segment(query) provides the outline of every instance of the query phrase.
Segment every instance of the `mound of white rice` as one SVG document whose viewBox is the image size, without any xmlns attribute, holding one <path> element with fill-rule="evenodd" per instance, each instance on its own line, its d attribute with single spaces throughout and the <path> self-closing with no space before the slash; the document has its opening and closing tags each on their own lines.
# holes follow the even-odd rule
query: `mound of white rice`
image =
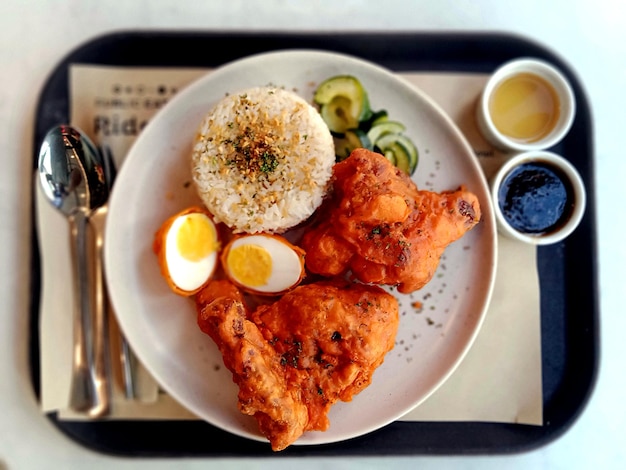
<svg viewBox="0 0 626 470">
<path fill-rule="evenodd" d="M 272 87 L 258 87 L 241 91 L 224 98 L 210 111 L 201 124 L 194 145 L 192 157 L 192 175 L 200 197 L 217 222 L 223 222 L 236 232 L 266 232 L 281 233 L 309 218 L 321 203 L 327 191 L 335 158 L 333 141 L 329 130 L 316 109 L 295 93 Z"/>
</svg>

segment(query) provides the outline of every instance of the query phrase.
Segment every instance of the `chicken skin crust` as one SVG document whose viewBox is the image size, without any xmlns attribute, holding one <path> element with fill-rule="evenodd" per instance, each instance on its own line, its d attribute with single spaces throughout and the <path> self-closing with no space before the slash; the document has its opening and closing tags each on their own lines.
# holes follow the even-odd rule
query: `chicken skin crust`
<svg viewBox="0 0 626 470">
<path fill-rule="evenodd" d="M 355 149 L 347 159 L 335 165 L 333 172 L 333 194 L 319 210 L 314 226 L 304 234 L 301 245 L 306 252 L 306 266 L 311 272 L 324 276 L 336 276 L 350 271 L 355 278 L 366 283 L 396 285 L 400 293 L 409 293 L 421 288 L 432 279 L 442 254 L 449 244 L 459 239 L 479 222 L 481 215 L 480 205 L 476 196 L 462 187 L 457 190 L 439 193 L 419 190 L 411 179 L 380 154 L 364 149 Z"/>
<path fill-rule="evenodd" d="M 370 384 L 375 369 L 382 364 L 386 353 L 393 348 L 399 320 L 397 299 L 380 288 L 342 280 L 323 281 L 299 286 L 273 303 L 261 305 L 249 313 L 241 293 L 227 280 L 212 281 L 196 297 L 198 327 L 215 341 L 223 357 L 224 363 L 233 375 L 233 380 L 239 387 L 239 408 L 242 413 L 255 416 L 262 434 L 268 438 L 274 451 L 283 450 L 307 431 L 326 431 L 330 425 L 327 413 L 337 400 L 348 401 Z"/>
</svg>

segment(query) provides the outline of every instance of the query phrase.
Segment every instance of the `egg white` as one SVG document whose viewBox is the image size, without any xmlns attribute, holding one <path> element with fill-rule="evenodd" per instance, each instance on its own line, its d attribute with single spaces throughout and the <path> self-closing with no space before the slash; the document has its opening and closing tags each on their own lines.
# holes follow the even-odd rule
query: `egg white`
<svg viewBox="0 0 626 470">
<path fill-rule="evenodd" d="M 301 279 L 303 269 L 299 255 L 294 250 L 284 243 L 270 236 L 256 235 L 251 235 L 234 240 L 231 246 L 231 250 L 244 245 L 256 245 L 262 247 L 269 253 L 272 260 L 272 264 L 271 273 L 266 283 L 262 285 L 251 286 L 247 285 L 236 277 L 229 266 L 225 267 L 229 274 L 236 282 L 255 291 L 265 293 L 278 293 L 286 290 L 292 287 Z"/>
<path fill-rule="evenodd" d="M 179 217 L 174 220 L 167 232 L 165 240 L 165 260 L 170 278 L 177 287 L 185 291 L 192 291 L 202 286 L 214 272 L 218 259 L 218 253 L 215 249 L 207 256 L 197 261 L 190 261 L 184 258 L 179 252 L 177 246 L 177 235 L 182 225 L 191 213 Z"/>
</svg>

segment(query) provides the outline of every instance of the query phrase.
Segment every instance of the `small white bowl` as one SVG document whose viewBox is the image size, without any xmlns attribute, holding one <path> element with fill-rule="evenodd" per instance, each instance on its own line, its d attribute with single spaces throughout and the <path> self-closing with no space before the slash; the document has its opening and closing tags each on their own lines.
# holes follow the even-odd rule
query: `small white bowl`
<svg viewBox="0 0 626 470">
<path fill-rule="evenodd" d="M 572 233 L 579 224 L 584 214 L 586 203 L 586 193 L 583 182 L 578 172 L 572 164 L 562 157 L 554 153 L 546 151 L 531 151 L 516 155 L 509 159 L 496 173 L 491 181 L 491 193 L 498 230 L 503 235 L 513 239 L 534 245 L 546 245 L 556 243 L 564 239 Z M 562 218 L 554 225 L 541 232 L 524 231 L 513 226 L 506 217 L 502 204 L 500 190 L 507 181 L 507 177 L 514 174 L 514 170 L 528 164 L 534 164 L 550 169 L 563 183 L 567 191 L 568 198 Z M 537 211 L 537 215 L 546 215 L 550 208 L 543 208 Z"/>
<path fill-rule="evenodd" d="M 547 149 L 558 143 L 567 133 L 571 127 L 574 118 L 576 105 L 572 89 L 568 81 L 560 71 L 549 63 L 534 58 L 520 58 L 505 63 L 496 70 L 489 79 L 478 102 L 476 109 L 477 122 L 479 129 L 485 138 L 498 148 L 505 151 L 527 151 Z M 521 140 L 505 134 L 496 127 L 490 111 L 490 103 L 494 93 L 505 80 L 524 73 L 537 76 L 551 85 L 557 97 L 559 105 L 559 115 L 550 132 L 538 140 L 530 141 Z"/>
</svg>

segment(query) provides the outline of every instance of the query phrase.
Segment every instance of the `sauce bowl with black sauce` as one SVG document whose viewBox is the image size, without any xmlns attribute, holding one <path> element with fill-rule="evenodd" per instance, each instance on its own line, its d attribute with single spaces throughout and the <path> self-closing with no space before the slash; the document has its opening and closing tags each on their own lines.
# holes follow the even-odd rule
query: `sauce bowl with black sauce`
<svg viewBox="0 0 626 470">
<path fill-rule="evenodd" d="M 545 245 L 559 242 L 571 234 L 579 224 L 585 211 L 586 193 L 581 177 L 573 165 L 563 157 L 548 151 L 531 151 L 512 156 L 497 172 L 491 180 L 491 192 L 498 229 L 501 234 L 517 240 L 535 245 Z"/>
</svg>

